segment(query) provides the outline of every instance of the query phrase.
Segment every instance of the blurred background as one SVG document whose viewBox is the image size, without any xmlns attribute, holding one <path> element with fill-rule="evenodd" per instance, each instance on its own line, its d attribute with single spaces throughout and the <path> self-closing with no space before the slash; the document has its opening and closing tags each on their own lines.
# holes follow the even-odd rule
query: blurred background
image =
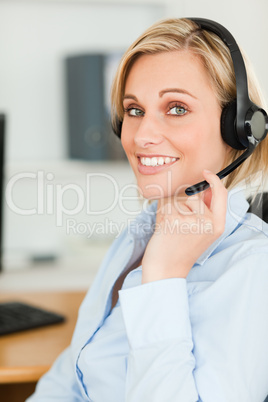
<svg viewBox="0 0 268 402">
<path fill-rule="evenodd" d="M 167 17 L 202 17 L 216 20 L 229 29 L 252 61 L 266 98 L 268 94 L 268 55 L 266 51 L 268 4 L 266 0 L 227 0 L 223 2 L 212 0 L 98 0 L 0 0 L 0 112 L 6 116 L 5 154 L 5 178 L 3 214 L 3 247 L 2 270 L 0 274 L 0 289 L 55 287 L 87 287 L 112 240 L 121 232 L 128 220 L 133 218 L 141 209 L 141 204 L 134 187 L 135 180 L 123 154 L 120 143 L 112 133 L 109 122 L 110 103 L 109 99 L 111 82 L 120 57 L 133 40 L 155 21 Z"/>
</svg>

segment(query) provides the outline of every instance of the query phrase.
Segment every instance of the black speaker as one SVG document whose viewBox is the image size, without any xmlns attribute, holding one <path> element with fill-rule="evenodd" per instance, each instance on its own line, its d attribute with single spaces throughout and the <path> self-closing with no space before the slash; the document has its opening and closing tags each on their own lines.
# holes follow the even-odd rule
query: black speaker
<svg viewBox="0 0 268 402">
<path fill-rule="evenodd" d="M 84 55 L 72 56 L 66 58 L 66 65 L 67 113 L 68 149 L 69 157 L 78 159 L 95 160 L 102 160 L 108 158 L 108 119 L 106 115 L 104 95 L 104 55 L 100 54 L 88 54 Z"/>
<path fill-rule="evenodd" d="M 111 80 L 110 64 L 114 56 L 116 60 L 121 54 L 92 53 L 79 55 L 70 56 L 65 59 L 66 99 L 66 114 L 68 141 L 68 154 L 69 158 L 95 161 L 100 160 L 109 160 L 126 159 L 120 140 L 113 135 L 110 119 L 110 109 L 105 100 L 110 96 L 109 80 Z"/>
</svg>

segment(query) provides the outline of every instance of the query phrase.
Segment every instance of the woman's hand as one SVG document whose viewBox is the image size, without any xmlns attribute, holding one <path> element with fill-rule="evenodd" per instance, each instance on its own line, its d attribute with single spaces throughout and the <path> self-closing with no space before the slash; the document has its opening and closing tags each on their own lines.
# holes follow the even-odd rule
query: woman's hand
<svg viewBox="0 0 268 402">
<path fill-rule="evenodd" d="M 224 231 L 227 202 L 227 191 L 218 176 L 208 171 L 203 172 L 204 177 L 211 186 L 204 192 L 193 196 L 177 198 L 175 197 L 162 200 L 158 209 L 156 219 L 156 225 L 154 233 L 147 246 L 142 262 L 142 279 L 143 283 L 169 278 L 185 278 L 198 258 Z"/>
</svg>

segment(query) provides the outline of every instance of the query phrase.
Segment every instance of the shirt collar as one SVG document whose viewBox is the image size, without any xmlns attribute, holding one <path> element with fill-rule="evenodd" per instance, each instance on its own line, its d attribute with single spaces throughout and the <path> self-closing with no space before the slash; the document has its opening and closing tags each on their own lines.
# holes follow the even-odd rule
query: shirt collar
<svg viewBox="0 0 268 402">
<path fill-rule="evenodd" d="M 131 221 L 129 227 L 129 231 L 130 235 L 134 237 L 136 241 L 137 240 L 143 240 L 147 242 L 148 242 L 154 231 L 155 221 L 156 219 L 157 201 L 152 202 L 154 203 L 148 204 L 146 201 L 143 206 L 143 211 L 134 219 L 136 220 Z"/>
</svg>

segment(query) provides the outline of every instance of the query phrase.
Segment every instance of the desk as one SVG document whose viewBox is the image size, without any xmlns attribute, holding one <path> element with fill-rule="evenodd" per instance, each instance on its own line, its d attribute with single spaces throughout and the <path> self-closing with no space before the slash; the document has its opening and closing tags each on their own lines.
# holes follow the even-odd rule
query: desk
<svg viewBox="0 0 268 402">
<path fill-rule="evenodd" d="M 77 318 L 78 309 L 86 293 L 77 291 L 75 292 L 62 292 L 18 293 L 14 294 L 10 293 L 0 294 L 0 301 L 19 300 L 63 314 L 66 318 L 66 322 L 45 327 L 0 337 L 0 389 L 1 401 L 16 402 L 25 401 L 25 398 L 33 392 L 35 385 L 38 380 L 50 367 L 60 353 L 69 345 Z"/>
</svg>

